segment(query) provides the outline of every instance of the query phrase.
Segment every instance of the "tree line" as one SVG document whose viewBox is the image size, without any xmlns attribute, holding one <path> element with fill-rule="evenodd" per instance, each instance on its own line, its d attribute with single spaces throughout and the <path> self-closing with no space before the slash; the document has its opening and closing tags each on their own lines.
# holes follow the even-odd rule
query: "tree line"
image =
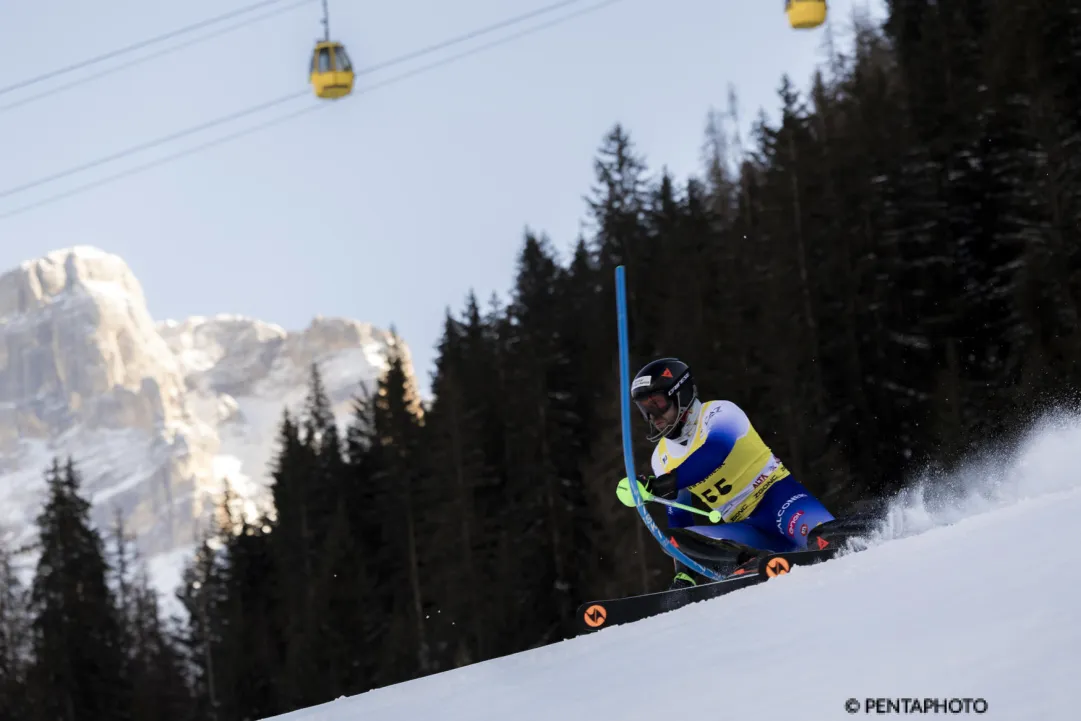
<svg viewBox="0 0 1081 721">
<path fill-rule="evenodd" d="M 526 232 L 509 297 L 467 298 L 462 309 L 446 312 L 428 404 L 421 405 L 401 355 L 392 348 L 386 373 L 373 388 L 359 389 L 354 417 L 336 425 L 315 367 L 305 407 L 283 415 L 271 477 L 274 506 L 251 519 L 227 499 L 177 592 L 188 617 L 178 624 L 158 620 L 153 594 L 112 555 L 86 524 L 72 465 L 50 470 L 50 499 L 41 519 L 42 554 L 31 589 L 21 589 L 0 565 L 0 698 L 28 699 L 7 714 L 18 719 L 255 719 L 561 640 L 572 633 L 572 612 L 580 600 L 656 590 L 668 584 L 672 565 L 613 491 L 623 474 L 613 269 L 627 266 L 632 364 L 671 354 L 690 362 L 703 397 L 736 401 L 797 477 L 839 514 L 881 500 L 925 468 L 947 468 L 989 444 L 1006 443 L 1036 412 L 1073 400 L 1081 375 L 1081 70 L 1081 13 L 1070 4 L 1048 0 L 893 0 L 885 25 L 858 24 L 850 51 L 833 53 L 803 94 L 784 78 L 777 123 L 760 118 L 745 141 L 735 100 L 707 116 L 701 173 L 683 180 L 650 169 L 625 128 L 616 124 L 600 143 L 587 202 L 589 225 L 563 255 L 543 233 Z M 650 448 L 636 425 L 636 460 L 644 468 Z"/>
</svg>

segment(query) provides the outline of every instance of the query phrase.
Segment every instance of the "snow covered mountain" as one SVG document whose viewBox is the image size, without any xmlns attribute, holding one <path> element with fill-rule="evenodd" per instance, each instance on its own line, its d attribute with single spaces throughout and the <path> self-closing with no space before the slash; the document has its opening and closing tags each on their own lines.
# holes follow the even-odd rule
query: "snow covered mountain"
<svg viewBox="0 0 1081 721">
<path fill-rule="evenodd" d="M 274 721 L 347 721 L 370 718 L 517 721 L 584 720 L 654 721 L 678 715 L 707 719 L 839 719 L 905 715 L 1021 720 L 1068 721 L 1078 718 L 1073 686 L 1081 666 L 1081 626 L 1075 621 L 1081 581 L 1069 557 L 1081 508 L 1081 481 L 1075 456 L 1081 440 L 1081 419 L 1053 421 L 1036 430 L 1013 457 L 988 458 L 949 478 L 938 478 L 896 500 L 887 519 L 862 550 L 813 567 L 799 567 L 766 583 L 631 624 L 274 717 Z"/>
<path fill-rule="evenodd" d="M 198 525 L 227 481 L 251 506 L 266 499 L 267 471 L 274 449 L 276 427 L 285 406 L 296 410 L 305 398 L 310 365 L 318 362 L 340 421 L 346 422 L 352 397 L 385 369 L 387 350 L 395 341 L 388 332 L 351 320 L 316 317 L 304 331 L 290 332 L 269 323 L 232 315 L 156 323 L 150 316 L 141 286 L 123 259 L 91 247 L 73 247 L 27 262 L 0 276 L 0 538 L 18 544 L 33 537 L 33 521 L 43 501 L 43 472 L 54 455 L 72 455 L 83 475 L 84 491 L 93 502 L 95 521 L 103 527 L 111 523 L 115 507 L 121 509 L 147 556 L 184 553 L 198 536 Z"/>
<path fill-rule="evenodd" d="M 304 403 L 312 363 L 317 363 L 337 418 L 343 425 L 348 422 L 361 383 L 373 381 L 385 367 L 387 351 L 394 339 L 386 332 L 356 321 L 318 317 L 302 332 L 290 333 L 275 325 L 241 317 L 222 315 L 212 318 L 194 317 L 182 322 L 166 321 L 156 328 L 178 362 L 185 381 L 187 407 L 198 423 L 215 429 L 219 445 L 213 460 L 213 477 L 219 480 L 225 478 L 249 503 L 249 510 L 254 512 L 256 503 L 270 504 L 266 482 L 283 408 L 299 409 Z"/>
</svg>

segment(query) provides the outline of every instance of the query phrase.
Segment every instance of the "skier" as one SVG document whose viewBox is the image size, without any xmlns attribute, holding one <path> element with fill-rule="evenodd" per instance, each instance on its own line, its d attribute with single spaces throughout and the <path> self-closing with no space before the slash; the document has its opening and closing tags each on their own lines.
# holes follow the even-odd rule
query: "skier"
<svg viewBox="0 0 1081 721">
<path fill-rule="evenodd" d="M 686 510 L 667 507 L 668 526 L 713 539 L 730 541 L 762 551 L 789 551 L 807 548 L 808 533 L 818 525 L 834 520 L 833 515 L 797 481 L 763 441 L 743 411 L 729 400 L 701 401 L 689 366 L 676 358 L 658 358 L 639 370 L 631 383 L 631 396 L 650 428 L 649 441 L 657 443 L 652 456 L 652 474 L 638 475 L 639 488 L 659 497 L 708 511 L 717 510 L 723 523 L 715 525 Z M 696 585 L 696 580 L 684 565 L 676 561 L 676 574 L 669 589 Z M 625 505 L 630 488 L 626 477 L 618 483 Z"/>
</svg>

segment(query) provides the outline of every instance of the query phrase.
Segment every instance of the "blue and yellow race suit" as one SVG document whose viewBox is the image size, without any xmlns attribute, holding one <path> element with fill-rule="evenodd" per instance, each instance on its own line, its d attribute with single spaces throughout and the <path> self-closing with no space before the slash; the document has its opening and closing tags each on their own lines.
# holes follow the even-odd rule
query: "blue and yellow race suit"
<svg viewBox="0 0 1081 721">
<path fill-rule="evenodd" d="M 761 438 L 744 412 L 731 401 L 694 401 L 688 413 L 681 436 L 676 439 L 662 438 L 654 450 L 652 464 L 654 474 L 675 473 L 679 490 L 676 501 L 685 505 L 719 511 L 724 522 L 720 524 L 701 523 L 701 517 L 684 510 L 668 507 L 668 525 L 714 538 L 729 540 L 763 550 L 780 551 L 806 547 L 806 537 L 810 529 L 834 518 L 793 476 Z"/>
</svg>

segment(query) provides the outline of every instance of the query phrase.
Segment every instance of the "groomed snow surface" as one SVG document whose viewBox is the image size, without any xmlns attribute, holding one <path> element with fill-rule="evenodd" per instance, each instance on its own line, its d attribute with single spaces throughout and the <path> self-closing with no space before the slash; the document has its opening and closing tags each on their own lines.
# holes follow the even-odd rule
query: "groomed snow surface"
<svg viewBox="0 0 1081 721">
<path fill-rule="evenodd" d="M 800 721 L 895 716 L 940 716 L 1023 721 L 1081 720 L 1081 561 L 1072 552 L 1081 524 L 1081 416 L 1062 416 L 1040 423 L 1016 449 L 983 457 L 951 477 L 925 478 L 896 500 L 877 534 L 860 545 L 863 550 L 814 567 L 802 567 L 766 583 L 645 620 L 275 717 L 275 721 L 344 721 L 388 719 L 399 721 L 572 721 L 654 721 L 682 717 L 738 721 Z M 845 709 L 848 699 L 857 699 L 854 713 Z"/>
</svg>

